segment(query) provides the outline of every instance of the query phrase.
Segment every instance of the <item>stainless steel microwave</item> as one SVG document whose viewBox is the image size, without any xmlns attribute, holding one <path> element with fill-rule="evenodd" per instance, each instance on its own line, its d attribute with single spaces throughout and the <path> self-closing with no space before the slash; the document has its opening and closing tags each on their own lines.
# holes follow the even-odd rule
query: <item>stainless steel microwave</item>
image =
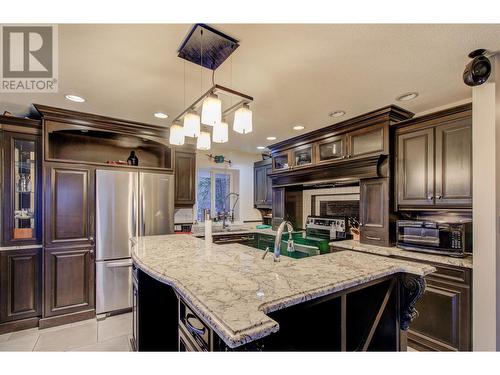
<svg viewBox="0 0 500 375">
<path fill-rule="evenodd" d="M 472 252 L 472 222 L 446 222 L 430 221 L 408 220 L 397 220 L 397 247 L 407 250 L 433 253 L 459 257 L 463 257 L 468 253 Z"/>
</svg>

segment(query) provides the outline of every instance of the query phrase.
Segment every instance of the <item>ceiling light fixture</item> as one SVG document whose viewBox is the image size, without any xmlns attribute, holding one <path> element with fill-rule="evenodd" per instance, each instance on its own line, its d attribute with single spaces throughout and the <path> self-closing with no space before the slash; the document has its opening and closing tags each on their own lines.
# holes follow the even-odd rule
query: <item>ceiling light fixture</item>
<svg viewBox="0 0 500 375">
<path fill-rule="evenodd" d="M 200 134 L 200 116 L 193 110 L 189 110 L 184 117 L 184 123 L 183 121 L 185 136 L 190 137 L 198 137 Z"/>
<path fill-rule="evenodd" d="M 414 99 L 418 97 L 418 92 L 409 92 L 404 94 L 403 94 L 397 97 L 396 100 L 399 101 L 409 101 Z"/>
<path fill-rule="evenodd" d="M 197 139 L 197 149 L 200 150 L 206 151 L 210 149 L 211 148 L 211 144 L 210 133 L 208 132 L 202 131 Z"/>
<path fill-rule="evenodd" d="M 344 116 L 346 113 L 345 111 L 341 110 L 335 110 L 337 111 L 333 111 L 329 113 L 329 117 L 336 118 Z"/>
<path fill-rule="evenodd" d="M 175 124 L 172 124 L 169 131 L 170 131 L 169 138 L 169 143 L 172 145 L 182 146 L 185 142 L 185 135 L 183 127 L 178 123 L 173 123 Z"/>
<path fill-rule="evenodd" d="M 212 139 L 214 143 L 224 143 L 228 142 L 228 124 L 225 120 L 215 124 L 213 128 L 213 130 Z"/>
<path fill-rule="evenodd" d="M 165 119 L 169 117 L 168 116 L 166 113 L 160 112 L 155 112 L 154 115 L 154 117 L 161 119 Z"/>
<path fill-rule="evenodd" d="M 69 100 L 74 102 L 81 103 L 87 101 L 84 98 L 77 95 L 70 94 L 66 94 L 68 95 L 65 95 L 65 98 Z"/>
<path fill-rule="evenodd" d="M 300 130 L 304 130 L 305 128 L 305 126 L 299 125 L 295 125 L 297 126 L 293 126 L 293 130 L 300 131 Z"/>
<path fill-rule="evenodd" d="M 272 141 L 273 141 L 277 139 L 278 138 L 274 136 L 270 136 L 265 139 Z"/>
<path fill-rule="evenodd" d="M 240 108 L 235 111 L 234 117 L 233 130 L 241 134 L 246 134 L 252 132 L 253 127 L 252 120 L 252 112 L 250 109 L 248 104 L 243 104 Z"/>
<path fill-rule="evenodd" d="M 203 101 L 202 106 L 201 118 L 201 122 L 206 125 L 213 126 L 221 122 L 222 112 L 222 103 L 220 99 L 214 94 L 212 93 L 206 97 Z"/>
</svg>

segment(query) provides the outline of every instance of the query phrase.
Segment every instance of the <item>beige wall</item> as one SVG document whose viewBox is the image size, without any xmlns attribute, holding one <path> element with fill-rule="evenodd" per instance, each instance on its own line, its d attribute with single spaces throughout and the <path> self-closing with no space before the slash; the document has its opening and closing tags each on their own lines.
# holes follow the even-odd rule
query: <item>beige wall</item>
<svg viewBox="0 0 500 375">
<path fill-rule="evenodd" d="M 500 242 L 497 219 L 500 215 L 500 175 L 498 167 L 500 165 L 500 58 L 496 58 L 496 80 L 499 84 L 495 84 L 495 77 L 491 77 L 487 83 L 472 89 L 473 95 L 473 220 L 473 248 L 474 254 L 473 267 L 473 347 L 474 351 L 489 350 L 496 350 L 500 348 L 499 322 L 500 302 L 499 288 L 500 272 Z"/>
<path fill-rule="evenodd" d="M 239 207 L 241 221 L 247 221 L 262 220 L 261 216 L 258 210 L 253 207 L 254 192 L 253 187 L 254 176 L 253 175 L 253 165 L 255 161 L 261 160 L 260 154 L 253 154 L 237 151 L 212 148 L 211 150 L 207 152 L 197 151 L 197 168 L 227 168 L 239 170 L 239 182 L 240 202 Z M 232 161 L 231 167 L 229 167 L 227 163 L 221 164 L 217 164 L 211 160 L 206 156 L 207 154 L 220 155 L 224 155 L 225 158 Z"/>
</svg>

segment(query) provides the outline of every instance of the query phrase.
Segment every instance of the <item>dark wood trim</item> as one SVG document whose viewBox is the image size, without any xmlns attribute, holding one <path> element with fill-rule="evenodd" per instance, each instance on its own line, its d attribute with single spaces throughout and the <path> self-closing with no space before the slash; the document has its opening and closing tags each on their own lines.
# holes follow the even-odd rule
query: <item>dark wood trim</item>
<svg viewBox="0 0 500 375">
<path fill-rule="evenodd" d="M 34 328 L 38 327 L 40 318 L 38 317 L 34 317 L 30 318 L 7 322 L 0 324 L 0 335 L 28 329 Z"/>
<path fill-rule="evenodd" d="M 40 134 L 41 128 L 41 121 L 37 119 L 34 119 L 18 117 L 2 115 L 0 115 L 0 129 L 5 130 L 14 131 L 9 129 L 13 128 L 18 129 L 19 132 L 28 133 L 32 134 L 33 130 L 36 130 L 36 134 Z M 11 127 L 5 127 L 6 125 Z"/>
<path fill-rule="evenodd" d="M 393 126 L 398 134 L 413 131 L 413 127 L 419 127 L 423 126 L 427 127 L 431 127 L 442 124 L 448 121 L 453 121 L 460 118 L 472 116 L 472 103 L 469 103 L 436 112 L 402 121 Z"/>
<path fill-rule="evenodd" d="M 380 166 L 387 157 L 386 155 L 377 155 L 368 157 L 339 160 L 333 161 L 327 165 L 323 164 L 304 168 L 288 170 L 281 172 L 276 172 L 269 174 L 273 181 L 273 186 L 282 186 L 301 185 L 305 183 L 312 183 L 316 182 L 321 183 L 338 181 L 355 180 L 369 178 L 375 178 L 380 176 Z"/>
<path fill-rule="evenodd" d="M 39 328 L 42 329 L 49 328 L 57 326 L 94 318 L 96 316 L 94 308 L 90 310 L 87 310 L 68 314 L 57 316 L 40 318 L 39 322 Z"/>
<path fill-rule="evenodd" d="M 409 119 L 415 115 L 413 113 L 395 105 L 390 105 L 352 118 L 335 124 L 318 129 L 305 134 L 282 141 L 268 146 L 273 154 L 292 147 L 298 146 L 327 138 L 370 125 L 385 122 L 394 123 Z"/>
</svg>

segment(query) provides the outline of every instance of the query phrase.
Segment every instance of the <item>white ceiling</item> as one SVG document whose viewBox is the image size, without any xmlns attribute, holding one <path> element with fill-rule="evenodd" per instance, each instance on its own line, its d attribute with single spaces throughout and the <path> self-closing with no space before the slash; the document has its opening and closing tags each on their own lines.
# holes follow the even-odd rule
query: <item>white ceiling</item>
<svg viewBox="0 0 500 375">
<path fill-rule="evenodd" d="M 463 84 L 461 76 L 471 50 L 482 47 L 495 52 L 500 50 L 500 25 L 316 25 L 225 24 L 213 26 L 240 40 L 240 48 L 216 72 L 215 81 L 253 96 L 254 132 L 244 136 L 230 131 L 230 139 L 225 148 L 255 152 L 258 145 L 267 145 L 297 135 L 291 126 L 301 124 L 309 131 L 394 103 L 417 113 L 471 97 L 471 89 Z M 172 119 L 184 109 L 184 61 L 177 57 L 176 50 L 191 26 L 186 24 L 170 25 L 59 25 L 59 94 L 1 94 L 0 110 L 6 109 L 20 115 L 26 113 L 30 103 L 38 103 L 144 122 L 169 125 Z M 198 66 L 186 63 L 186 106 L 200 95 L 200 70 Z M 409 91 L 419 91 L 419 97 L 411 102 L 397 103 L 394 97 Z M 84 103 L 72 103 L 63 98 L 68 93 L 80 95 L 88 100 Z M 348 115 L 336 120 L 327 117 L 331 110 L 345 110 Z M 209 69 L 203 73 L 203 92 L 211 86 Z M 169 120 L 158 120 L 151 115 L 156 111 L 169 113 Z M 277 141 L 266 141 L 266 136 L 277 136 Z"/>
</svg>

